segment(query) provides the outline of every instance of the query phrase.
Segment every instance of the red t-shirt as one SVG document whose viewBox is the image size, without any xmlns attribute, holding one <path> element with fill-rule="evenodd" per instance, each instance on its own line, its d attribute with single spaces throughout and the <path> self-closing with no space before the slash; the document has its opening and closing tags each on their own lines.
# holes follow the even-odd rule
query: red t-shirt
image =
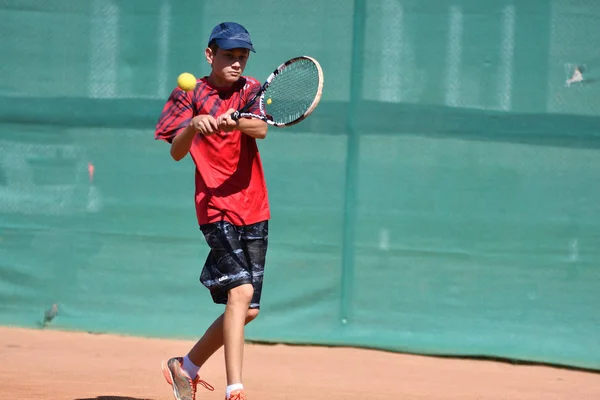
<svg viewBox="0 0 600 400">
<path fill-rule="evenodd" d="M 266 184 L 261 160 L 255 139 L 237 130 L 227 133 L 219 131 L 209 136 L 195 135 L 190 152 L 196 167 L 195 176 L 195 200 L 198 223 L 203 224 L 224 220 L 238 226 L 248 225 L 270 219 L 270 212 Z M 195 115 L 209 114 L 216 118 L 230 108 L 239 109 L 260 89 L 260 83 L 252 77 L 242 77 L 230 88 L 224 89 L 211 86 L 205 77 L 198 80 L 194 91 L 185 92 L 177 88 L 172 92 L 164 107 L 155 130 L 155 139 L 161 139 L 171 143 L 174 137 L 186 127 Z M 258 101 L 249 112 L 260 114 Z"/>
</svg>

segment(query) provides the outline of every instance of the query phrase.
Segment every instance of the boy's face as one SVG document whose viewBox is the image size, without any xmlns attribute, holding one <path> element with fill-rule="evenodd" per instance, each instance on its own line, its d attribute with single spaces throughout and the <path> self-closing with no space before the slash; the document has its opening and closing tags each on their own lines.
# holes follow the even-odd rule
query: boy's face
<svg viewBox="0 0 600 400">
<path fill-rule="evenodd" d="M 222 48 L 217 49 L 216 54 L 208 47 L 205 52 L 207 60 L 212 67 L 212 75 L 215 83 L 219 86 L 230 86 L 240 78 L 245 68 L 249 55 L 249 49 L 237 48 L 228 50 L 220 49 Z"/>
</svg>

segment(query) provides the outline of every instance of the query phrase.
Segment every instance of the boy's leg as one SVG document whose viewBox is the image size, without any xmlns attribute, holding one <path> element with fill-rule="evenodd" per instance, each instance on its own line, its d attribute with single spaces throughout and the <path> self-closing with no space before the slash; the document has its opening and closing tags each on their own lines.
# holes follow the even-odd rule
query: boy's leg
<svg viewBox="0 0 600 400">
<path fill-rule="evenodd" d="M 244 345 L 244 333 L 245 319 L 248 312 L 253 293 L 253 288 L 251 284 L 244 284 L 229 290 L 227 304 L 223 315 L 224 351 L 226 369 L 227 385 L 242 384 L 243 349 Z"/>
<path fill-rule="evenodd" d="M 244 253 L 240 250 L 239 237 L 237 228 L 225 222 L 204 225 L 200 227 L 211 250 L 204 265 L 200 279 L 203 284 L 210 290 L 214 303 L 227 304 L 227 285 L 237 285 L 245 283 L 243 279 L 251 281 L 250 274 L 243 266 L 245 262 L 245 257 L 240 257 L 238 253 Z M 197 368 L 213 354 L 223 342 L 223 318 L 218 318 L 208 329 L 195 348 L 200 352 L 198 360 L 188 354 L 187 358 L 175 357 L 163 363 L 163 372 L 167 381 L 173 388 L 174 397 L 178 400 L 195 400 L 196 384 L 200 381 L 197 375 Z M 190 361 L 195 370 L 195 374 L 190 367 Z M 184 368 L 186 363 L 188 368 Z"/>
<path fill-rule="evenodd" d="M 226 304 L 225 313 L 214 321 L 202 337 L 189 352 L 187 359 L 199 368 L 221 345 L 225 344 L 225 359 L 227 367 L 228 385 L 232 383 L 241 383 L 241 374 L 243 358 L 244 325 L 254 319 L 258 314 L 267 241 L 268 222 L 261 223 L 239 228 L 225 222 L 200 226 L 211 249 L 199 280 L 210 290 L 215 303 Z M 178 362 L 176 368 L 183 371 Z M 194 375 L 192 372 L 184 375 Z"/>
<path fill-rule="evenodd" d="M 252 284 L 240 286 L 229 291 L 224 321 L 225 353 L 228 386 L 226 398 L 237 391 L 237 395 L 231 395 L 239 399 L 243 399 L 242 373 L 244 337 L 244 325 L 239 322 L 244 312 L 257 316 L 259 311 L 268 239 L 268 221 L 264 221 L 240 228 L 240 239 L 245 257 L 252 277 Z M 231 326 L 227 325 L 231 320 Z"/>
<path fill-rule="evenodd" d="M 220 315 L 207 330 L 200 340 L 196 343 L 187 355 L 188 359 L 196 366 L 197 366 L 194 373 L 184 367 L 184 359 L 180 357 L 173 358 L 163 363 L 163 372 L 168 383 L 172 385 L 174 394 L 176 399 L 180 400 L 194 399 L 197 384 L 200 383 L 208 389 L 213 390 L 212 386 L 201 380 L 196 376 L 198 370 L 223 344 L 223 315 Z M 246 324 L 253 320 L 258 314 L 258 310 L 249 308 L 245 322 Z M 190 378 L 193 375 L 195 379 Z"/>
<path fill-rule="evenodd" d="M 171 385 L 175 399 L 178 400 L 195 400 L 196 388 L 199 383 L 209 390 L 214 390 L 214 388 L 206 382 L 200 379 L 198 375 L 192 378 L 186 373 L 182 367 L 183 363 L 183 359 L 180 357 L 175 357 L 162 362 L 162 371 L 167 382 Z"/>
<path fill-rule="evenodd" d="M 253 294 L 250 306 L 250 310 L 256 310 L 257 313 L 260 308 L 260 303 L 262 292 L 264 272 L 268 245 L 268 220 L 244 227 L 242 234 L 242 241 L 246 257 L 250 265 L 252 278 Z"/>
<path fill-rule="evenodd" d="M 198 351 L 202 356 L 200 362 L 216 350 L 216 338 L 222 324 L 222 337 L 224 348 L 228 388 L 228 393 L 233 385 L 241 386 L 242 378 L 243 351 L 244 341 L 244 325 L 258 314 L 258 305 L 251 310 L 251 304 L 254 298 L 254 259 L 249 257 L 247 249 L 252 242 L 260 242 L 260 247 L 265 248 L 263 243 L 266 239 L 266 233 L 262 235 L 266 222 L 242 227 L 236 227 L 224 221 L 201 227 L 212 253 L 207 260 L 201 276 L 201 281 L 211 292 L 214 302 L 227 305 L 221 321 L 216 321 L 213 329 L 207 331 L 206 342 L 213 343 L 213 347 Z M 255 233 L 257 225 L 263 229 L 257 229 L 261 234 L 259 238 Z M 264 266 L 264 254 L 260 264 Z M 201 342 L 198 347 L 202 346 Z"/>
<path fill-rule="evenodd" d="M 194 345 L 188 354 L 190 361 L 199 368 L 223 345 L 224 341 L 223 323 L 224 315 L 220 315 L 207 330 L 200 340 Z M 258 314 L 258 310 L 254 309 L 248 309 L 244 324 L 247 324 L 253 320 Z"/>
</svg>

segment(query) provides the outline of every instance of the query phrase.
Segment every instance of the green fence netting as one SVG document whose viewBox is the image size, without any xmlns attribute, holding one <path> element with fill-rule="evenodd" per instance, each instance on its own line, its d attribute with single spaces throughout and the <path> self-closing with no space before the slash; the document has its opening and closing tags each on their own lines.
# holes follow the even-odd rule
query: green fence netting
<svg viewBox="0 0 600 400">
<path fill-rule="evenodd" d="M 248 27 L 256 47 L 246 72 L 262 80 L 284 59 L 304 54 L 318 58 L 325 72 L 323 101 L 311 117 L 294 128 L 272 131 L 259 145 L 267 175 L 273 214 L 261 317 L 247 328 L 248 339 L 272 342 L 349 345 L 418 353 L 498 357 L 600 369 L 600 81 L 600 46 L 600 3 L 583 0 L 372 0 L 218 2 L 151 0 L 5 0 L 0 10 L 0 324 L 35 327 L 46 309 L 56 302 L 60 312 L 51 327 L 163 337 L 195 338 L 220 311 L 198 280 L 207 249 L 195 221 L 193 202 L 193 166 L 189 158 L 177 164 L 170 159 L 167 144 L 153 140 L 153 128 L 179 72 L 208 73 L 202 53 L 212 26 L 232 19 Z"/>
</svg>

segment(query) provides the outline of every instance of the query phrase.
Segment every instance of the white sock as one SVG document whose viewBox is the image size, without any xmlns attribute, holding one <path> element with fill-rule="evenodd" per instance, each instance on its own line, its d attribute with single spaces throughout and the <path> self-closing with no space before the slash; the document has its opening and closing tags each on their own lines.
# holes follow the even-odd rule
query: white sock
<svg viewBox="0 0 600 400">
<path fill-rule="evenodd" d="M 244 388 L 242 383 L 235 383 L 237 384 L 228 385 L 226 389 L 226 399 L 229 399 L 230 397 L 231 392 L 236 390 L 240 390 Z"/>
<path fill-rule="evenodd" d="M 187 372 L 190 377 L 190 378 L 194 379 L 198 373 L 200 368 L 200 367 L 196 366 L 189 358 L 187 355 L 183 358 L 183 363 L 182 368 Z"/>
</svg>

